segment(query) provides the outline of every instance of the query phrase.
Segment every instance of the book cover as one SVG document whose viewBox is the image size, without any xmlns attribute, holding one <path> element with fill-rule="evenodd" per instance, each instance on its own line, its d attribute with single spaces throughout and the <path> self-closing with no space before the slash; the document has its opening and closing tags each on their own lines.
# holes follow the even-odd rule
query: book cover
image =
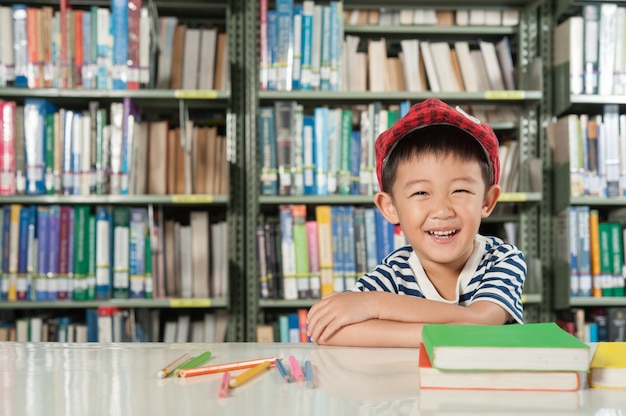
<svg viewBox="0 0 626 416">
<path fill-rule="evenodd" d="M 87 300 L 87 276 L 89 269 L 89 242 L 90 238 L 89 231 L 89 216 L 91 207 L 87 205 L 78 205 L 74 207 L 75 216 L 74 229 L 74 258 L 72 294 L 72 299 L 78 301 L 83 301 Z"/>
<path fill-rule="evenodd" d="M 305 299 L 310 297 L 309 275 L 310 275 L 309 267 L 307 231 L 306 228 L 306 205 L 302 204 L 292 204 L 291 210 L 293 221 L 292 229 L 295 255 L 295 267 L 297 283 L 297 291 L 299 299 Z"/>
<path fill-rule="evenodd" d="M 117 206 L 113 208 L 112 220 L 113 224 L 113 245 L 114 243 L 113 265 L 112 298 L 129 298 L 129 255 L 130 239 L 129 235 L 130 211 L 129 207 L 125 206 Z"/>
<path fill-rule="evenodd" d="M 315 217 L 318 224 L 318 238 L 319 248 L 320 270 L 321 296 L 326 296 L 333 293 L 334 278 L 333 251 L 334 251 L 333 244 L 334 240 L 333 236 L 331 216 L 331 206 L 327 205 L 319 205 L 315 207 Z"/>
<path fill-rule="evenodd" d="M 48 287 L 48 300 L 53 301 L 58 299 L 59 264 L 60 242 L 60 205 L 51 205 L 49 208 L 49 234 L 48 247 L 50 248 L 47 261 L 48 265 L 47 283 Z"/>
<path fill-rule="evenodd" d="M 345 255 L 343 246 L 344 244 L 344 230 L 346 226 L 343 211 L 343 206 L 336 205 L 331 206 L 330 213 L 332 239 L 333 275 L 333 292 L 342 292 L 346 289 L 345 274 Z"/>
<path fill-rule="evenodd" d="M 315 129 L 315 117 L 305 115 L 303 118 L 302 137 L 303 147 L 302 152 L 303 158 L 302 162 L 303 192 L 306 195 L 316 195 L 316 169 L 315 160 L 316 154 Z"/>
<path fill-rule="evenodd" d="M 128 7 L 128 0 L 113 0 L 111 3 L 111 33 L 113 40 L 111 76 L 113 89 L 127 89 L 128 71 L 127 65 L 129 46 L 129 30 Z"/>
<path fill-rule="evenodd" d="M 275 107 L 267 106 L 265 107 L 260 107 L 257 120 L 258 126 L 260 169 L 260 176 L 261 186 L 260 193 L 263 195 L 278 195 L 278 177 L 277 154 L 275 127 Z"/>
<path fill-rule="evenodd" d="M 48 291 L 47 278 L 48 266 L 47 258 L 49 250 L 49 206 L 37 206 L 37 258 L 36 262 L 37 268 L 34 281 L 35 300 L 40 301 L 44 301 L 48 300 Z"/>
<path fill-rule="evenodd" d="M 15 175 L 15 132 L 14 117 L 17 103 L 9 101 L 4 101 L 0 103 L 0 195 L 12 195 L 16 192 Z"/>
<path fill-rule="evenodd" d="M 318 223 L 314 220 L 307 220 L 305 224 L 307 240 L 309 275 L 309 280 L 310 298 L 319 298 L 321 295 L 320 270 L 319 247 L 319 240 Z"/>
<path fill-rule="evenodd" d="M 422 341 L 434 368 L 449 370 L 520 370 L 543 371 L 589 371 L 589 346 L 585 343 L 562 329 L 554 322 L 496 326 L 479 325 L 425 324 L 422 333 Z"/>
<path fill-rule="evenodd" d="M 129 226 L 129 294 L 130 298 L 134 298 L 141 299 L 146 297 L 145 282 L 145 238 L 147 234 L 147 219 L 148 213 L 146 207 L 130 207 Z"/>
<path fill-rule="evenodd" d="M 590 364 L 589 384 L 591 388 L 601 388 L 626 389 L 626 342 L 599 342 L 596 348 Z"/>
<path fill-rule="evenodd" d="M 294 223 L 292 211 L 290 205 L 280 205 L 280 228 L 281 230 L 280 243 L 282 259 L 283 289 L 283 299 L 290 300 L 298 299 L 298 295 L 296 267 L 296 251 L 294 239 L 293 228 Z"/>
<path fill-rule="evenodd" d="M 59 212 L 59 238 L 57 288 L 57 299 L 62 300 L 68 300 L 70 295 L 70 269 L 71 247 L 71 212 L 73 207 L 65 205 L 61 205 Z"/>
<path fill-rule="evenodd" d="M 576 391 L 580 386 L 579 372 L 565 371 L 506 371 L 502 370 L 496 371 L 456 371 L 452 370 L 442 371 L 432 366 L 428 353 L 422 343 L 419 350 L 419 371 L 420 389 L 464 389 L 487 390 L 526 390 L 549 391 Z"/>
</svg>

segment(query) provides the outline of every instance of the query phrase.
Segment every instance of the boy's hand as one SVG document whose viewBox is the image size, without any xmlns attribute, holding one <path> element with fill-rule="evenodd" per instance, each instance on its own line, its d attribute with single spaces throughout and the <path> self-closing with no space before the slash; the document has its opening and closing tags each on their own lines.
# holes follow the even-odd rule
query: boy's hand
<svg viewBox="0 0 626 416">
<path fill-rule="evenodd" d="M 376 311 L 376 292 L 343 292 L 332 294 L 323 298 L 310 309 L 307 316 L 307 335 L 315 342 L 327 339 L 340 329 L 345 326 L 372 319 L 378 319 L 378 314 Z"/>
</svg>

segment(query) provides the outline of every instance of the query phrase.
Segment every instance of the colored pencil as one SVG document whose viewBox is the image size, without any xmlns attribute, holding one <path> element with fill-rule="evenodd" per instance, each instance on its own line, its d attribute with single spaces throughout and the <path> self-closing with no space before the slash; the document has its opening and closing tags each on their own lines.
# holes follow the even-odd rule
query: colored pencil
<svg viewBox="0 0 626 416">
<path fill-rule="evenodd" d="M 304 364 L 304 372 L 306 384 L 307 388 L 313 388 L 313 381 L 312 366 L 310 361 L 306 360 Z"/>
<path fill-rule="evenodd" d="M 224 398 L 228 396 L 230 387 L 229 385 L 230 381 L 230 373 L 228 372 L 224 372 L 223 375 L 218 395 L 220 398 Z"/>
<path fill-rule="evenodd" d="M 258 364 L 244 372 L 235 377 L 229 381 L 229 385 L 231 388 L 238 387 L 242 385 L 246 382 L 260 374 L 266 370 L 269 369 L 272 362 L 266 361 Z"/>
<path fill-rule="evenodd" d="M 292 355 L 290 357 L 289 355 L 290 368 L 291 366 L 291 371 L 296 381 L 304 381 L 304 376 L 301 368 L 296 358 Z"/>
<path fill-rule="evenodd" d="M 188 377 L 202 375 L 219 373 L 227 371 L 234 371 L 253 367 L 258 364 L 268 361 L 272 364 L 276 359 L 276 357 L 268 357 L 264 358 L 243 361 L 199 367 L 180 370 L 179 375 L 181 377 Z"/>
<path fill-rule="evenodd" d="M 189 353 L 185 353 L 179 357 L 162 369 L 158 371 L 157 376 L 160 378 L 166 378 L 176 370 L 181 364 L 185 362 L 189 359 L 190 355 Z"/>
<path fill-rule="evenodd" d="M 179 376 L 181 370 L 198 367 L 202 364 L 209 360 L 212 355 L 210 351 L 207 351 L 193 358 L 182 364 L 179 368 L 174 371 Z"/>
<path fill-rule="evenodd" d="M 292 381 L 288 371 L 287 370 L 280 359 L 275 359 L 275 364 L 284 381 L 288 383 Z"/>
</svg>

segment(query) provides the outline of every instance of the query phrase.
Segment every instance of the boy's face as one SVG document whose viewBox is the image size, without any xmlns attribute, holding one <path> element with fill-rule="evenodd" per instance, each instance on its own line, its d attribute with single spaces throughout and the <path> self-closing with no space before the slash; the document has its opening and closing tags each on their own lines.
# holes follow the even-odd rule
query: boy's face
<svg viewBox="0 0 626 416">
<path fill-rule="evenodd" d="M 429 264 L 445 265 L 460 270 L 473 252 L 473 243 L 482 219 L 487 217 L 494 208 L 500 193 L 500 186 L 494 185 L 486 190 L 479 163 L 475 161 L 463 161 L 453 156 L 438 157 L 431 154 L 427 154 L 411 158 L 398 164 L 394 184 L 390 194 L 381 193 L 376 196 L 375 202 L 388 221 L 400 224 L 407 240 L 412 246 L 427 271 Z"/>
</svg>

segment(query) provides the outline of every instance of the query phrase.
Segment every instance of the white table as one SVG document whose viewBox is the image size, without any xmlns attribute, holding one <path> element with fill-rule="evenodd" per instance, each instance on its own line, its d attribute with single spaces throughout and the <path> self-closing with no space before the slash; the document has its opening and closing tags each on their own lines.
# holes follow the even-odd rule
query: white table
<svg viewBox="0 0 626 416">
<path fill-rule="evenodd" d="M 563 393 L 533 392 L 453 391 L 434 390 L 420 392 L 417 367 L 418 353 L 416 349 L 321 347 L 314 344 L 272 344 L 250 343 L 194 344 L 134 343 L 112 344 L 18 343 L 0 343 L 0 416 L 41 415 L 51 416 L 148 415 L 152 416 L 193 415 L 375 415 L 546 414 L 610 416 L 626 415 L 626 391 L 610 390 L 585 390 Z M 292 354 L 302 363 L 308 358 L 313 364 L 315 389 L 307 389 L 303 383 L 284 383 L 276 368 L 232 390 L 229 398 L 217 398 L 221 374 L 182 378 L 158 379 L 157 371 L 186 351 L 194 356 L 207 350 L 212 352 L 211 364 L 223 363 L 270 356 L 287 357 Z"/>
</svg>

